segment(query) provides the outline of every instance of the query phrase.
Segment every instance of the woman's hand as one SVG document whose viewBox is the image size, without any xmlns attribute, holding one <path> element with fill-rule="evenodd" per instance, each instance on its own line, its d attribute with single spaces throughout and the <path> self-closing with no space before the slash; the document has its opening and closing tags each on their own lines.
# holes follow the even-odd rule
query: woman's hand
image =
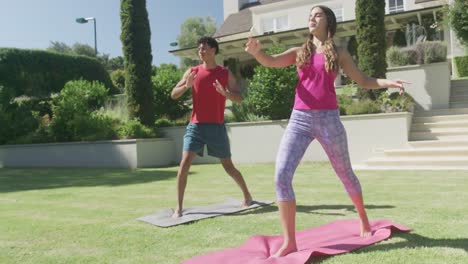
<svg viewBox="0 0 468 264">
<path fill-rule="evenodd" d="M 247 38 L 249 39 L 245 46 L 245 51 L 254 56 L 260 51 L 262 47 L 260 42 L 257 40 L 255 40 L 251 37 Z"/>
<path fill-rule="evenodd" d="M 386 86 L 389 88 L 399 88 L 399 94 L 402 95 L 404 94 L 405 90 L 404 86 L 405 84 L 409 84 L 411 83 L 404 80 L 396 79 L 398 80 L 387 80 L 388 82 Z"/>
</svg>

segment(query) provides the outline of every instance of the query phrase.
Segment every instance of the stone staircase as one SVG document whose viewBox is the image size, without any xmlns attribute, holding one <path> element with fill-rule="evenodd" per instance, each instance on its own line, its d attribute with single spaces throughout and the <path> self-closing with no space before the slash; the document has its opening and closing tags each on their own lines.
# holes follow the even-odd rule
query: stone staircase
<svg viewBox="0 0 468 264">
<path fill-rule="evenodd" d="M 367 160 L 363 166 L 356 167 L 357 169 L 382 170 L 468 170 L 468 80 L 457 81 L 452 81 L 451 94 L 450 109 L 441 109 L 426 111 L 421 111 L 414 114 L 407 147 L 402 149 L 393 149 L 385 150 L 378 155 Z"/>
</svg>

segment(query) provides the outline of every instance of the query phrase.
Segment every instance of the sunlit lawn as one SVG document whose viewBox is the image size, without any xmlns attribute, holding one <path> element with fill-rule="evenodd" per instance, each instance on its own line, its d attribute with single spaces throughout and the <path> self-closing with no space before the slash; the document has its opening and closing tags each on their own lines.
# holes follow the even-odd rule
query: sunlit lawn
<svg viewBox="0 0 468 264">
<path fill-rule="evenodd" d="M 170 228 L 158 228 L 134 219 L 175 205 L 175 179 L 177 167 L 133 171 L 119 170 L 49 169 L 0 169 L 0 263 L 178 263 L 193 256 L 225 248 L 238 246 L 255 234 L 272 235 L 280 233 L 276 206 L 270 206 L 237 214 L 213 218 Z M 415 229 L 410 233 L 399 233 L 388 240 L 355 252 L 320 260 L 325 263 L 468 263 L 468 172 L 444 171 L 419 171 L 381 172 L 359 171 L 358 175 L 364 190 L 369 216 L 374 219 L 386 218 Z M 298 205 L 297 228 L 302 229 L 316 226 L 336 220 L 357 217 L 340 182 L 327 163 L 304 163 L 298 168 L 294 182 Z M 203 205 L 220 202 L 229 197 L 241 198 L 240 192 L 232 180 L 226 176 L 219 164 L 193 166 L 186 195 L 186 206 Z M 274 200 L 273 164 L 238 165 L 245 176 L 255 199 Z"/>
</svg>

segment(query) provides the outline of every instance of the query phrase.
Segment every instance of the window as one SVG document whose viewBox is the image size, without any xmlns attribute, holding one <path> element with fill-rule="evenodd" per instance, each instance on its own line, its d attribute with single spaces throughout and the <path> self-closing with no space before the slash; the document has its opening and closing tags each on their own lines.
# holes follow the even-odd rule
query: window
<svg viewBox="0 0 468 264">
<path fill-rule="evenodd" d="M 395 13 L 399 12 L 404 11 L 404 1 L 402 0 L 389 0 L 389 13 Z"/>
<path fill-rule="evenodd" d="M 289 27 L 288 17 L 286 16 L 281 16 L 283 17 L 267 18 L 262 20 L 263 31 L 264 33 L 269 32 L 277 32 L 287 30 Z"/>
<path fill-rule="evenodd" d="M 336 17 L 337 22 L 340 22 L 344 20 L 343 11 L 344 11 L 343 8 L 335 8 L 331 10 L 334 12 L 334 13 Z"/>
</svg>

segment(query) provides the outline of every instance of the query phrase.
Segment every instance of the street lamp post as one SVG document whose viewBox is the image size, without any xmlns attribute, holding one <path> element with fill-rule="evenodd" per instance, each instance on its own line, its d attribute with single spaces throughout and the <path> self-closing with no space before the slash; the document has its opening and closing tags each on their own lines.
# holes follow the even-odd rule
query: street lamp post
<svg viewBox="0 0 468 264">
<path fill-rule="evenodd" d="M 95 54 L 97 57 L 97 41 L 96 24 L 96 18 L 92 17 L 85 18 L 81 17 L 83 18 L 76 18 L 76 22 L 81 24 L 88 23 L 89 20 L 93 20 L 94 24 L 94 42 Z"/>
</svg>

